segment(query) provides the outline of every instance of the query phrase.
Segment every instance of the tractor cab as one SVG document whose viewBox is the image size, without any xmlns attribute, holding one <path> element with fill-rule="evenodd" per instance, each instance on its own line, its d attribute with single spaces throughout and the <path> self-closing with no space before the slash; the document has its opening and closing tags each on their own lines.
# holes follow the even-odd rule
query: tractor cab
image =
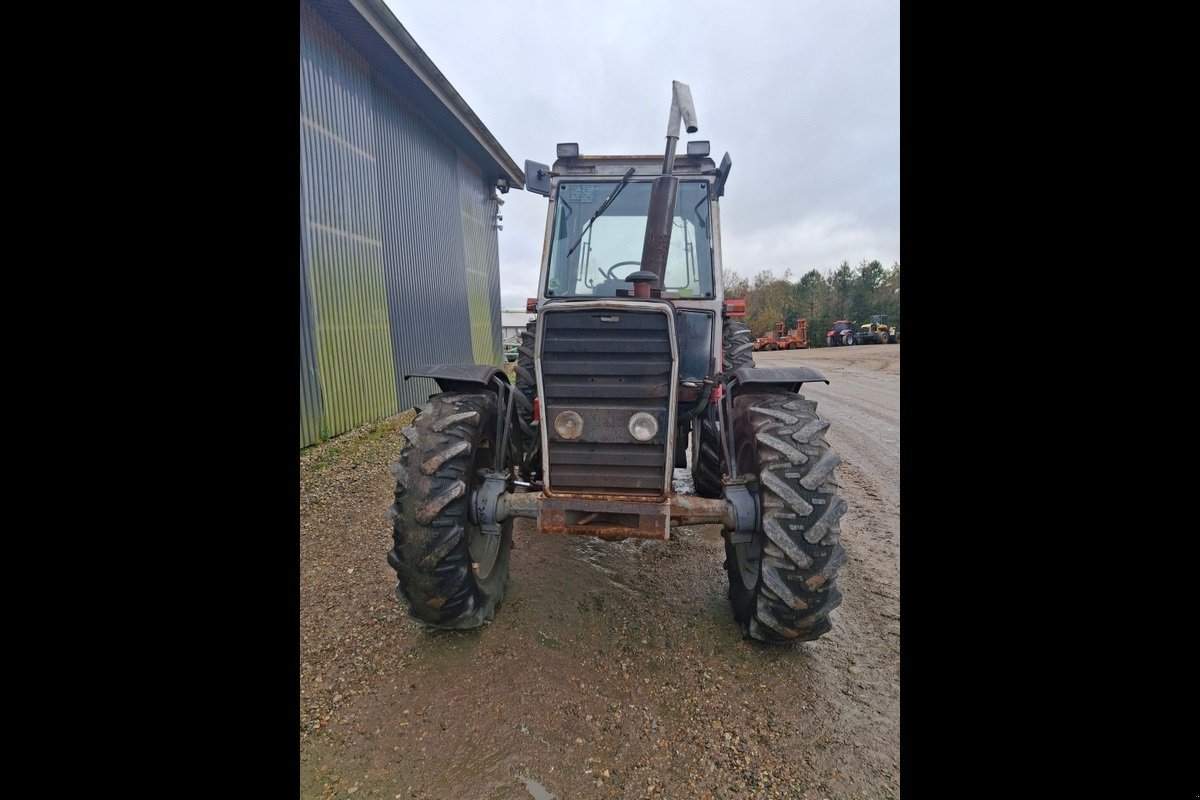
<svg viewBox="0 0 1200 800">
<path fill-rule="evenodd" d="M 651 194 L 660 163 L 649 165 L 639 177 L 636 164 L 629 165 L 630 178 L 594 179 L 582 173 L 576 181 L 565 177 L 558 183 L 551 236 L 544 298 L 633 297 L 634 286 L 628 278 L 643 269 L 641 261 Z M 695 174 L 679 179 L 666 262 L 657 296 L 673 299 L 712 299 L 714 295 L 713 266 L 713 230 L 710 200 L 711 178 L 699 174 L 702 168 L 715 169 L 713 161 L 706 159 L 695 162 Z M 572 164 L 556 164 L 556 171 L 570 172 L 591 166 L 588 159 L 574 159 Z"/>
</svg>

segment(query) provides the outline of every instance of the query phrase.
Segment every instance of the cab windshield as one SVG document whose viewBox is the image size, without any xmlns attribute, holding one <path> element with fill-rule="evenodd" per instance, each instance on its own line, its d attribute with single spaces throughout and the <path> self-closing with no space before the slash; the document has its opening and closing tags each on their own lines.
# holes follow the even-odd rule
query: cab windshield
<svg viewBox="0 0 1200 800">
<path fill-rule="evenodd" d="M 619 179 L 605 182 L 561 182 L 558 188 L 546 295 L 556 297 L 615 296 L 616 290 L 634 288 L 624 279 L 639 270 L 652 184 L 648 182 L 632 182 L 625 186 L 608 207 L 588 228 L 588 221 L 604 201 L 618 187 Z M 680 181 L 676 201 L 674 223 L 662 289 L 678 293 L 680 298 L 712 298 L 712 243 L 708 183 L 702 180 Z M 568 253 L 577 239 L 578 245 Z"/>
</svg>

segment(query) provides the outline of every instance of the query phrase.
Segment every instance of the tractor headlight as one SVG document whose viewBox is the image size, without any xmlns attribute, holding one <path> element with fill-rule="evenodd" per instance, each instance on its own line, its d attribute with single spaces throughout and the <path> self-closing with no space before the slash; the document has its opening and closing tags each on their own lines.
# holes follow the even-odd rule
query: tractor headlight
<svg viewBox="0 0 1200 800">
<path fill-rule="evenodd" d="M 579 438 L 582 434 L 584 425 L 582 417 L 576 412 L 572 411 L 563 411 L 556 416 L 554 422 L 554 429 L 561 438 L 570 440 Z"/>
<path fill-rule="evenodd" d="M 658 431 L 658 423 L 654 416 L 645 412 L 638 412 L 631 417 L 628 426 L 628 428 L 632 436 L 639 441 L 645 442 L 654 438 Z"/>
</svg>

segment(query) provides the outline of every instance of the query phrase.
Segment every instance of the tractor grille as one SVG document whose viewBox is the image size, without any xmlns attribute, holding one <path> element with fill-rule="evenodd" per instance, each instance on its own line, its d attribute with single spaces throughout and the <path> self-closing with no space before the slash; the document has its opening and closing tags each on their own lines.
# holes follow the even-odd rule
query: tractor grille
<svg viewBox="0 0 1200 800">
<path fill-rule="evenodd" d="M 631 310 L 629 305 L 571 307 L 563 309 L 544 308 L 540 323 L 540 392 L 548 462 L 548 486 L 552 492 L 657 496 L 666 493 L 670 478 L 668 442 L 673 423 L 674 367 L 670 315 L 659 310 Z M 656 435 L 647 442 L 636 441 L 628 429 L 631 416 L 637 412 L 649 412 L 659 425 Z M 563 439 L 555 429 L 556 416 L 565 411 L 576 411 L 583 420 L 583 433 L 576 439 Z"/>
</svg>

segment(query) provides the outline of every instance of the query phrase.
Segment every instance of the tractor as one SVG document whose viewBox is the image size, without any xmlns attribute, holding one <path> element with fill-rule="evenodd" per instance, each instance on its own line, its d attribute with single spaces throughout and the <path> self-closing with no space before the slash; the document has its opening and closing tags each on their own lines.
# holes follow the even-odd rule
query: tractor
<svg viewBox="0 0 1200 800">
<path fill-rule="evenodd" d="M 871 315 L 868 323 L 864 323 L 860 328 L 857 335 L 857 343 L 862 344 L 880 344 L 895 343 L 895 328 L 889 328 L 888 315 Z"/>
<path fill-rule="evenodd" d="M 856 333 L 853 322 L 848 320 L 838 320 L 833 323 L 833 327 L 827 332 L 826 341 L 827 346 L 851 346 L 856 344 Z"/>
<path fill-rule="evenodd" d="M 666 541 L 675 526 L 721 525 L 732 615 L 745 637 L 777 645 L 813 640 L 831 629 L 830 613 L 842 600 L 836 577 L 847 556 L 840 541 L 840 521 L 847 508 L 834 472 L 841 459 L 830 449 L 815 402 L 798 393 L 804 383 L 830 381 L 807 366 L 755 367 L 744 301 L 724 299 L 719 207 L 733 163 L 727 152 L 718 166 L 706 141 L 688 141 L 685 154 L 675 155 L 682 121 L 690 135 L 699 129 L 689 87 L 675 80 L 663 155 L 585 155 L 577 143 L 559 143 L 553 166 L 526 161 L 526 189 L 549 199 L 538 293 L 526 306 L 535 317 L 522 334 L 513 386 L 496 365 L 422 365 L 405 375 L 432 378 L 439 388 L 404 432 L 406 441 L 394 466 L 393 545 L 387 557 L 398 578 L 396 595 L 414 618 L 433 628 L 471 629 L 491 620 L 506 591 L 514 519 L 531 518 L 540 534 L 589 536 L 611 541 L 635 537 Z M 676 492 L 672 481 L 675 470 L 690 470 L 695 493 Z"/>
</svg>

